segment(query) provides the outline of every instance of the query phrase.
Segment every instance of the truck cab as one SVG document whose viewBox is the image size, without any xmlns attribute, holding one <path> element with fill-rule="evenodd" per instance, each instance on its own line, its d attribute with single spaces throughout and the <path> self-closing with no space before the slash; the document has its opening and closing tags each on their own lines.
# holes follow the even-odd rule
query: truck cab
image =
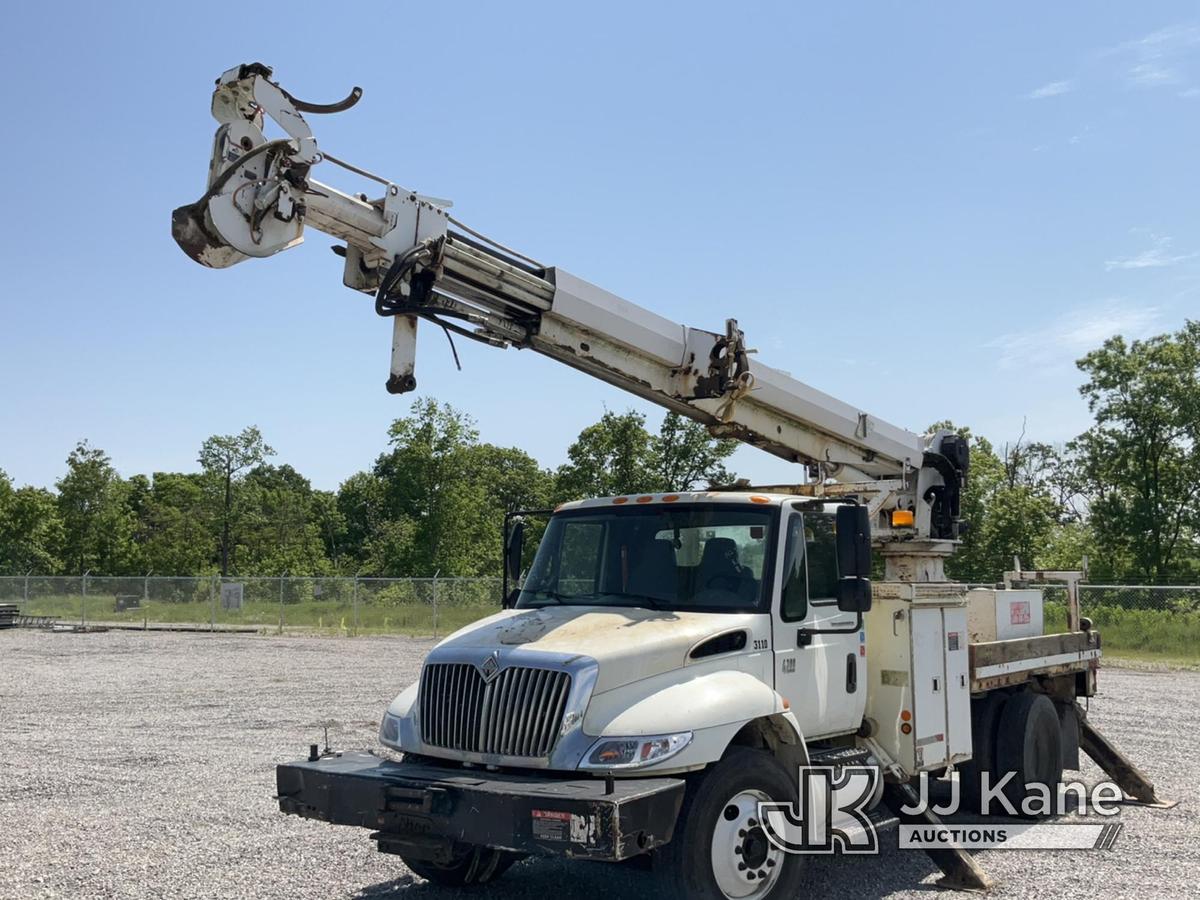
<svg viewBox="0 0 1200 900">
<path fill-rule="evenodd" d="M 612 497 L 565 504 L 554 513 L 525 577 L 508 598 L 509 608 L 450 635 L 430 653 L 420 680 L 392 703 L 380 732 L 383 742 L 393 749 L 462 762 L 630 776 L 649 770 L 671 774 L 699 769 L 718 761 L 735 736 L 753 719 L 769 719 L 795 743 L 857 731 L 865 708 L 865 640 L 859 609 L 839 607 L 839 590 L 865 573 L 843 576 L 838 567 L 838 521 L 856 524 L 855 507 L 800 500 L 782 495 L 702 492 Z"/>
<path fill-rule="evenodd" d="M 799 795 L 800 768 L 821 753 L 836 752 L 838 764 L 880 765 L 856 740 L 867 707 L 864 614 L 870 610 L 870 537 L 865 506 L 781 494 L 713 491 L 609 497 L 564 504 L 554 512 L 525 575 L 505 598 L 506 608 L 449 636 L 429 652 L 419 679 L 389 705 L 380 727 L 381 743 L 404 756 L 398 764 L 362 754 L 311 754 L 310 761 L 278 767 L 279 797 L 283 811 L 337 823 L 375 827 L 380 850 L 399 854 L 413 871 L 438 883 L 457 885 L 490 880 L 528 852 L 607 861 L 648 860 L 668 896 L 723 898 L 794 896 L 801 860 L 769 835 L 763 803 L 791 809 Z M 508 545 L 507 566 L 517 575 L 523 528 L 517 527 Z"/>
</svg>

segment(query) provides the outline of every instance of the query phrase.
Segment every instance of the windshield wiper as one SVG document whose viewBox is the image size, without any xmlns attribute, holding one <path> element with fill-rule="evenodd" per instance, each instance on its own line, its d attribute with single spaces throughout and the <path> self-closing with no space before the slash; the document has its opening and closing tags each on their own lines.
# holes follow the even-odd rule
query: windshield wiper
<svg viewBox="0 0 1200 900">
<path fill-rule="evenodd" d="M 665 609 L 657 599 L 646 595 L 623 592 L 613 592 L 609 591 L 590 594 L 564 594 L 549 590 L 534 590 L 525 592 L 534 595 L 534 599 L 538 600 L 543 598 L 551 600 L 560 605 L 577 605 L 567 601 L 595 601 L 603 597 L 612 597 L 623 598 L 641 602 L 635 605 L 644 605 L 649 608 L 660 610 Z"/>
<path fill-rule="evenodd" d="M 573 599 L 568 595 L 563 595 L 557 592 L 546 590 L 535 590 L 528 592 L 535 595 L 535 599 L 543 597 L 552 600 L 563 606 L 565 599 Z"/>
<path fill-rule="evenodd" d="M 657 610 L 661 610 L 664 608 L 658 599 L 647 595 L 624 592 L 613 592 L 609 591 L 595 596 L 608 596 L 624 598 L 633 600 L 642 601 L 650 608 Z"/>
</svg>

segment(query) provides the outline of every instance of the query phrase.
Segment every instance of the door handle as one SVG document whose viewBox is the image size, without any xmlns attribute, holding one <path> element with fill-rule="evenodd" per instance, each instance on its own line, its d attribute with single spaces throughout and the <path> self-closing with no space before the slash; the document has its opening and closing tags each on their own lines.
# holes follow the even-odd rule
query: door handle
<svg viewBox="0 0 1200 900">
<path fill-rule="evenodd" d="M 857 688 L 857 655 L 852 653 L 847 655 L 846 662 L 846 689 L 848 694 L 852 694 L 856 692 Z"/>
</svg>

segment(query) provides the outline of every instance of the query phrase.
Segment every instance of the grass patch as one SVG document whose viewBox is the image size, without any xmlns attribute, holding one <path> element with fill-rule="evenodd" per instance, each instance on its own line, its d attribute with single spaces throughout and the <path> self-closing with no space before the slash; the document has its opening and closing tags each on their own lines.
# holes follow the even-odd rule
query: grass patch
<svg viewBox="0 0 1200 900">
<path fill-rule="evenodd" d="M 326 634 L 404 634 L 412 636 L 434 636 L 442 636 L 498 611 L 499 603 L 463 603 L 439 604 L 435 621 L 432 604 L 424 602 L 360 603 L 357 612 L 357 627 L 353 602 L 312 599 L 282 603 L 282 627 L 289 630 L 299 629 Z M 86 618 L 88 622 L 130 624 L 205 624 L 253 626 L 269 631 L 279 629 L 281 622 L 281 603 L 246 600 L 240 610 L 223 610 L 218 599 L 215 609 L 210 600 L 144 601 L 140 607 L 117 612 L 115 595 L 96 594 L 86 597 Z M 28 615 L 51 616 L 67 622 L 78 622 L 84 619 L 84 599 L 78 595 L 50 595 L 31 598 L 25 611 Z"/>
<path fill-rule="evenodd" d="M 1083 615 L 1091 619 L 1095 628 L 1101 633 L 1104 656 L 1123 657 L 1143 661 L 1193 665 L 1200 664 L 1200 611 L 1131 609 L 1117 606 L 1089 605 L 1083 609 Z M 1045 607 L 1046 633 L 1058 633 L 1066 630 L 1066 603 L 1048 602 Z"/>
<path fill-rule="evenodd" d="M 1166 665 L 1200 666 L 1200 611 L 1179 609 L 1150 610 L 1088 604 L 1084 610 L 1102 636 L 1105 656 Z M 432 602 L 412 598 L 411 593 L 378 593 L 358 602 L 357 623 L 351 598 L 302 598 L 282 604 L 283 628 L 333 635 L 374 634 L 401 634 L 418 637 L 431 637 L 436 633 Z M 206 592 L 172 601 L 151 599 L 138 608 L 116 613 L 116 595 L 99 593 L 86 597 L 87 621 L 129 624 L 207 624 L 251 626 L 274 632 L 280 627 L 280 603 L 276 600 L 247 598 L 240 610 L 223 610 L 218 597 L 215 609 Z M 441 637 L 498 611 L 501 605 L 484 591 L 475 591 L 448 602 L 438 602 L 436 634 Z M 59 595 L 32 596 L 25 611 L 31 615 L 53 616 L 69 623 L 83 620 L 84 600 L 79 594 Z M 1045 633 L 1066 631 L 1066 604 L 1056 600 L 1045 603 Z"/>
</svg>

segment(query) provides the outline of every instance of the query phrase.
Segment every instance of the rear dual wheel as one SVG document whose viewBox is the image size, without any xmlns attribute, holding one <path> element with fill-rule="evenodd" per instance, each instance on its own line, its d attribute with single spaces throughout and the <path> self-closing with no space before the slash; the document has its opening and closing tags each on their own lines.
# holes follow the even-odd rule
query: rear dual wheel
<svg viewBox="0 0 1200 900">
<path fill-rule="evenodd" d="M 1007 702 L 1000 718 L 996 744 L 996 766 L 998 779 L 1010 772 L 1014 774 L 1004 789 L 1004 794 L 1020 815 L 1025 799 L 1048 793 L 1050 808 L 1054 806 L 1063 771 L 1061 725 L 1054 703 L 1045 695 L 1026 690 L 1012 696 Z M 1047 812 L 1038 812 L 1029 817 L 1044 817 Z M 1036 802 L 1035 806 L 1044 808 L 1046 804 Z"/>
<path fill-rule="evenodd" d="M 1053 802 L 1062 778 L 1062 730 L 1056 707 L 1049 697 L 1026 689 L 1012 694 L 996 692 L 972 703 L 973 759 L 960 768 L 960 790 L 964 808 L 973 812 L 981 812 L 981 779 L 985 774 L 993 787 L 1011 772 L 1002 794 L 1020 815 L 1027 798 L 1048 792 Z M 999 800 L 992 800 L 986 812 L 1000 815 L 1008 813 Z"/>
<path fill-rule="evenodd" d="M 1005 706 L 1006 694 L 994 692 L 971 702 L 971 723 L 973 740 L 972 759 L 959 768 L 959 781 L 962 809 L 971 812 L 981 812 L 981 779 L 985 773 L 993 785 L 996 780 L 996 744 L 1000 718 Z"/>
</svg>

